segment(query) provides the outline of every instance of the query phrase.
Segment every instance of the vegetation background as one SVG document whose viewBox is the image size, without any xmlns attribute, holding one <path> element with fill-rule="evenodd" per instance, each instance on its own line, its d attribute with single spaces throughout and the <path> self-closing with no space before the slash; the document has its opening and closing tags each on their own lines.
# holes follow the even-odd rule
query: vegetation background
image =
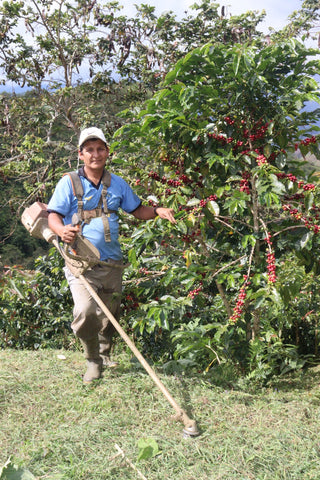
<svg viewBox="0 0 320 480">
<path fill-rule="evenodd" d="M 122 446 L 133 463 L 146 462 L 140 467 L 148 478 L 212 478 L 241 478 L 317 478 L 319 455 L 316 433 L 319 419 L 318 401 L 319 321 L 319 182 L 317 173 L 319 120 L 318 51 L 305 45 L 318 36 L 319 1 L 305 0 L 283 29 L 267 36 L 258 30 L 264 15 L 248 12 L 238 16 L 226 16 L 223 8 L 206 0 L 192 8 L 179 22 L 171 12 L 156 17 L 154 7 L 139 5 L 133 18 L 123 15 L 117 2 L 19 1 L 4 1 L 0 8 L 0 67 L 8 79 L 30 88 L 21 95 L 1 93 L 0 158 L 1 204 L 0 220 L 1 396 L 6 423 L 2 431 L 3 465 L 11 454 L 41 478 L 112 478 L 124 474 L 123 478 L 139 478 L 136 470 L 115 456 L 113 441 Z M 117 375 L 108 372 L 96 389 L 84 389 L 75 373 L 80 357 L 77 343 L 70 332 L 71 300 L 57 251 L 29 236 L 20 223 L 21 211 L 35 201 L 47 202 L 58 179 L 67 170 L 77 169 L 77 138 L 81 128 L 94 124 L 104 129 L 111 143 L 111 170 L 124 177 L 147 204 L 172 206 L 176 210 L 177 226 L 166 225 L 158 218 L 142 225 L 124 213 L 120 215 L 122 246 L 129 268 L 125 271 L 122 323 L 148 361 L 157 365 L 169 386 L 199 421 L 202 437 L 186 444 L 159 412 L 167 411 L 146 377 L 139 370 L 120 341 L 115 347 L 122 361 Z M 0 475 L 32 475 L 9 461 Z M 143 432 L 151 416 L 151 434 Z M 60 352 L 68 361 L 57 361 Z M 66 402 L 65 384 L 70 385 Z"/>
</svg>

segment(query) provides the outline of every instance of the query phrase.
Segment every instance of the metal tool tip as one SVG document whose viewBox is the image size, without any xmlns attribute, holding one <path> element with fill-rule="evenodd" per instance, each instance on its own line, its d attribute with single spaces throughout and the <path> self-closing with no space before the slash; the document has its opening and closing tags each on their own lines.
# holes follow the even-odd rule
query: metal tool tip
<svg viewBox="0 0 320 480">
<path fill-rule="evenodd" d="M 186 438 L 195 437 L 199 435 L 200 435 L 200 433 L 195 423 L 191 424 L 193 425 L 188 426 L 183 429 L 183 437 Z"/>
</svg>

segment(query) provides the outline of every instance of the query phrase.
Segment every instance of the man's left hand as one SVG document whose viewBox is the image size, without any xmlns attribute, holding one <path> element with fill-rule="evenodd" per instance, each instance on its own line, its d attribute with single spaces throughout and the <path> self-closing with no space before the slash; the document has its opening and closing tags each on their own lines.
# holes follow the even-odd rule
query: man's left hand
<svg viewBox="0 0 320 480">
<path fill-rule="evenodd" d="M 172 208 L 162 207 L 157 207 L 156 212 L 159 217 L 167 220 L 174 224 L 178 223 L 174 217 L 174 211 Z"/>
</svg>

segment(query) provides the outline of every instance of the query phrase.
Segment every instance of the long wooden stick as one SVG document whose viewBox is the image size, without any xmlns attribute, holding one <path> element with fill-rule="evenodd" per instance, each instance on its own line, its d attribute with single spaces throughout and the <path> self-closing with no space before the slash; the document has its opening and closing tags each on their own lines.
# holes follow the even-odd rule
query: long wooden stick
<svg viewBox="0 0 320 480">
<path fill-rule="evenodd" d="M 186 413 L 177 403 L 164 385 L 144 358 L 130 338 L 126 333 L 95 291 L 84 276 L 82 273 L 79 277 L 91 295 L 109 320 L 129 347 L 144 368 L 175 410 L 177 414 L 176 419 L 182 421 L 187 429 L 187 431 L 196 436 L 198 432 L 195 421 L 190 419 Z"/>
</svg>

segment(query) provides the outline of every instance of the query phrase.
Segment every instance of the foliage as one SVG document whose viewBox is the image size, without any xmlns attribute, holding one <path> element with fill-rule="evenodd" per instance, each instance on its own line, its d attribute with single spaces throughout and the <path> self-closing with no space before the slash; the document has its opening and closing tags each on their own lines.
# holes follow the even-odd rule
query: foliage
<svg viewBox="0 0 320 480">
<path fill-rule="evenodd" d="M 305 40 L 314 39 L 318 37 L 318 24 L 320 11 L 319 10 L 319 4 L 317 0 L 305 0 L 301 3 L 301 7 L 299 10 L 295 10 L 289 17 L 289 23 L 279 32 L 273 32 L 276 34 L 276 38 L 280 37 L 283 39 L 290 37 L 302 38 L 300 39 Z"/>
<path fill-rule="evenodd" d="M 195 13 L 178 20 L 172 11 L 162 13 L 158 18 L 155 14 L 155 7 L 145 4 L 135 5 L 135 15 L 130 18 L 122 13 L 123 6 L 118 1 L 105 3 L 94 0 L 90 5 L 81 0 L 77 0 L 71 4 L 63 0 L 55 0 L 49 4 L 46 0 L 24 2 L 15 0 L 4 1 L 1 8 L 2 18 L 1 24 L 0 65 L 8 79 L 20 84 L 40 88 L 45 81 L 49 83 L 49 90 L 56 90 L 65 87 L 69 88 L 88 81 L 88 76 L 94 82 L 112 83 L 112 77 L 128 78 L 132 82 L 139 82 L 142 88 L 154 88 L 172 65 L 189 51 L 213 38 L 225 42 L 245 40 L 257 35 L 255 28 L 264 17 L 266 13 L 249 12 L 245 15 L 234 17 L 229 21 L 218 9 L 219 4 L 212 4 L 207 0 L 199 4 L 194 4 L 191 8 Z"/>
<path fill-rule="evenodd" d="M 257 29 L 265 14 L 249 13 L 228 19 L 218 5 L 205 1 L 192 7 L 195 14 L 178 21 L 171 12 L 156 18 L 153 7 L 139 5 L 136 17 L 130 19 L 120 13 L 120 4 L 76 1 L 71 6 L 63 1 L 17 2 L 4 2 L 1 8 L 0 63 L 8 79 L 28 84 L 33 90 L 22 96 L 2 94 L 3 121 L 0 130 L 2 179 L 22 179 L 28 198 L 9 205 L 17 215 L 22 207 L 33 200 L 46 201 L 63 170 L 77 167 L 76 140 L 80 128 L 94 123 L 106 130 L 109 139 L 118 128 L 112 147 L 113 170 L 127 179 L 141 197 L 151 205 L 163 204 L 176 209 L 177 226 L 168 225 L 159 218 L 141 225 L 124 214 L 121 219 L 124 251 L 130 265 L 124 277 L 124 320 L 150 359 L 199 365 L 205 372 L 225 364 L 239 371 L 264 377 L 303 365 L 299 355 L 311 354 L 309 347 L 304 348 L 291 335 L 297 321 L 292 299 L 298 296 L 299 319 L 307 315 L 305 336 L 313 355 L 317 356 L 317 313 L 297 295 L 297 285 L 315 282 L 318 271 L 319 235 L 318 178 L 306 172 L 298 157 L 307 162 L 308 154 L 319 155 L 318 138 L 320 110 L 314 106 L 320 99 L 316 78 L 319 68 L 316 50 L 308 49 L 296 37 L 304 40 L 320 16 L 315 0 L 304 1 L 301 10 L 292 14 L 288 28 L 265 36 Z M 291 286 L 280 274 L 296 264 L 295 257 L 300 261 Z M 60 298 L 60 284 L 54 289 L 48 281 L 49 305 L 56 309 L 55 298 Z M 15 34 L 23 18 L 30 37 Z M 63 300 L 56 311 L 66 320 Z M 22 275 L 17 280 L 26 290 L 27 284 Z M 23 297 L 30 308 L 29 292 Z M 5 312 L 10 316 L 16 309 L 10 307 Z M 81 75 L 89 67 L 90 78 Z M 45 279 L 40 275 L 44 292 Z"/>
<path fill-rule="evenodd" d="M 319 247 L 318 189 L 315 177 L 306 178 L 293 161 L 295 152 L 319 154 L 317 137 L 313 133 L 318 130 L 319 108 L 307 112 L 304 108 L 309 101 L 319 102 L 318 84 L 314 79 L 320 64 L 314 57 L 315 52 L 294 39 L 268 43 L 258 40 L 248 45 L 215 43 L 199 47 L 185 56 L 166 77 L 162 88 L 117 132 L 120 140 L 115 142 L 114 148 L 123 150 L 129 157 L 136 180 L 137 191 L 150 191 L 150 204 L 165 204 L 177 210 L 177 227 L 166 226 L 159 220 L 152 225 L 141 226 L 130 238 L 138 252 L 144 249 L 148 270 L 164 272 L 158 283 L 171 292 L 149 303 L 139 305 L 135 326 L 150 332 L 156 327 L 171 330 L 174 342 L 185 337 L 191 360 L 195 355 L 198 338 L 212 351 L 211 362 L 219 358 L 220 345 L 227 343 L 224 354 L 245 369 L 254 370 L 260 361 L 252 351 L 253 345 L 260 344 L 266 360 L 269 354 L 280 358 L 284 351 L 291 357 L 290 348 L 280 339 L 278 344 L 269 344 L 264 335 L 269 336 L 281 302 L 287 309 L 293 293 L 281 296 L 284 290 L 276 275 L 279 265 L 286 264 L 286 252 L 294 252 L 308 271 L 318 272 L 317 254 Z M 224 307 L 224 320 L 219 319 L 219 310 L 213 308 L 213 296 L 219 292 Z M 188 312 L 193 319 L 189 327 L 182 316 Z M 175 355 L 186 354 L 187 348 L 175 349 Z M 146 157 L 155 159 L 153 165 L 147 169 Z M 275 326 L 278 338 L 282 326 Z"/>
<path fill-rule="evenodd" d="M 160 454 L 161 453 L 159 447 L 158 443 L 152 438 L 140 438 L 138 441 L 139 452 L 137 460 L 146 460 Z"/>
<path fill-rule="evenodd" d="M 31 237 L 26 236 L 26 232 L 16 215 L 16 204 L 22 201 L 25 191 L 14 179 L 5 177 L 1 186 L 0 197 L 1 210 L 0 211 L 0 266 L 6 265 L 23 264 L 28 268 L 32 268 L 33 264 L 34 258 L 47 250 L 46 242 L 40 242 Z"/>
<path fill-rule="evenodd" d="M 35 198 L 46 198 L 46 188 L 51 193 L 50 187 L 61 169 L 70 168 L 75 161 L 76 141 L 80 128 L 94 123 L 103 128 L 109 137 L 120 126 L 117 112 L 140 102 L 158 88 L 159 83 L 172 65 L 194 47 L 214 37 L 228 41 L 236 35 L 243 40 L 249 37 L 254 28 L 262 19 L 263 15 L 256 17 L 251 12 L 246 19 L 234 17 L 229 22 L 218 14 L 218 5 L 212 5 L 206 0 L 202 4 L 193 6 L 196 13 L 178 21 L 172 12 L 164 13 L 158 19 L 154 13 L 155 8 L 147 5 L 136 6 L 136 14 L 132 19 L 120 13 L 122 7 L 115 1 L 105 5 L 95 0 L 91 4 L 78 0 L 71 5 L 64 0 L 59 0 L 49 3 L 45 0 L 24 2 L 12 0 L 4 2 L 0 9 L 2 15 L 0 25 L 0 67 L 6 79 L 33 89 L 21 96 L 1 94 L 3 120 L 0 135 L 2 148 L 1 163 L 1 174 L 23 178 L 26 190 Z M 241 29 L 236 27 L 241 23 Z"/>
<path fill-rule="evenodd" d="M 317 313 L 319 302 L 319 277 L 311 270 L 306 276 L 303 262 L 290 257 L 279 273 L 280 293 L 282 300 L 282 304 L 279 309 L 278 326 L 280 336 L 290 343 L 297 345 L 299 353 L 304 354 L 312 354 L 317 358 L 319 354 L 319 336 L 318 313 Z"/>
<path fill-rule="evenodd" d="M 3 480 L 32 480 L 36 478 L 30 471 L 24 468 L 21 468 L 13 464 L 10 459 L 8 459 L 4 466 L 0 468 L 0 479 Z"/>
<path fill-rule="evenodd" d="M 46 347 L 72 346 L 72 337 L 70 333 L 70 324 L 72 308 L 72 304 L 66 280 L 63 276 L 61 260 L 52 249 L 47 257 L 39 257 L 36 262 L 36 271 L 25 271 L 16 266 L 12 267 L 7 267 L 1 277 L 0 299 L 2 314 L 0 321 L 1 328 L 0 347 L 29 348 L 34 349 Z"/>
<path fill-rule="evenodd" d="M 10 241 L 16 248 L 3 248 L 2 255 L 6 264 L 17 263 L 10 261 L 14 256 L 25 258 L 26 254 L 17 243 L 15 232 L 19 217 L 24 207 L 35 201 L 47 202 L 51 195 L 53 187 L 64 171 L 77 168 L 77 138 L 81 128 L 94 124 L 104 129 L 109 139 L 124 121 L 116 114 L 125 108 L 132 108 L 156 91 L 162 79 L 173 64 L 193 48 L 215 37 L 225 41 L 250 38 L 264 15 L 256 15 L 252 12 L 246 16 L 232 17 L 229 21 L 219 13 L 218 5 L 205 1 L 192 7 L 192 13 L 178 20 L 172 12 L 166 12 L 157 17 L 154 7 L 144 4 L 135 6 L 136 12 L 131 18 L 123 14 L 121 5 L 117 2 L 103 3 L 97 0 L 90 3 L 79 0 L 71 4 L 63 0 L 51 2 L 34 0 L 29 1 L 7 0 L 0 5 L 0 68 L 3 83 L 13 82 L 26 90 L 22 95 L 0 93 L 0 176 L 4 183 L 4 211 L 1 215 L 8 231 L 0 241 Z M 13 181 L 15 185 L 13 194 L 11 186 Z M 33 258 L 40 252 L 34 252 Z"/>
</svg>

